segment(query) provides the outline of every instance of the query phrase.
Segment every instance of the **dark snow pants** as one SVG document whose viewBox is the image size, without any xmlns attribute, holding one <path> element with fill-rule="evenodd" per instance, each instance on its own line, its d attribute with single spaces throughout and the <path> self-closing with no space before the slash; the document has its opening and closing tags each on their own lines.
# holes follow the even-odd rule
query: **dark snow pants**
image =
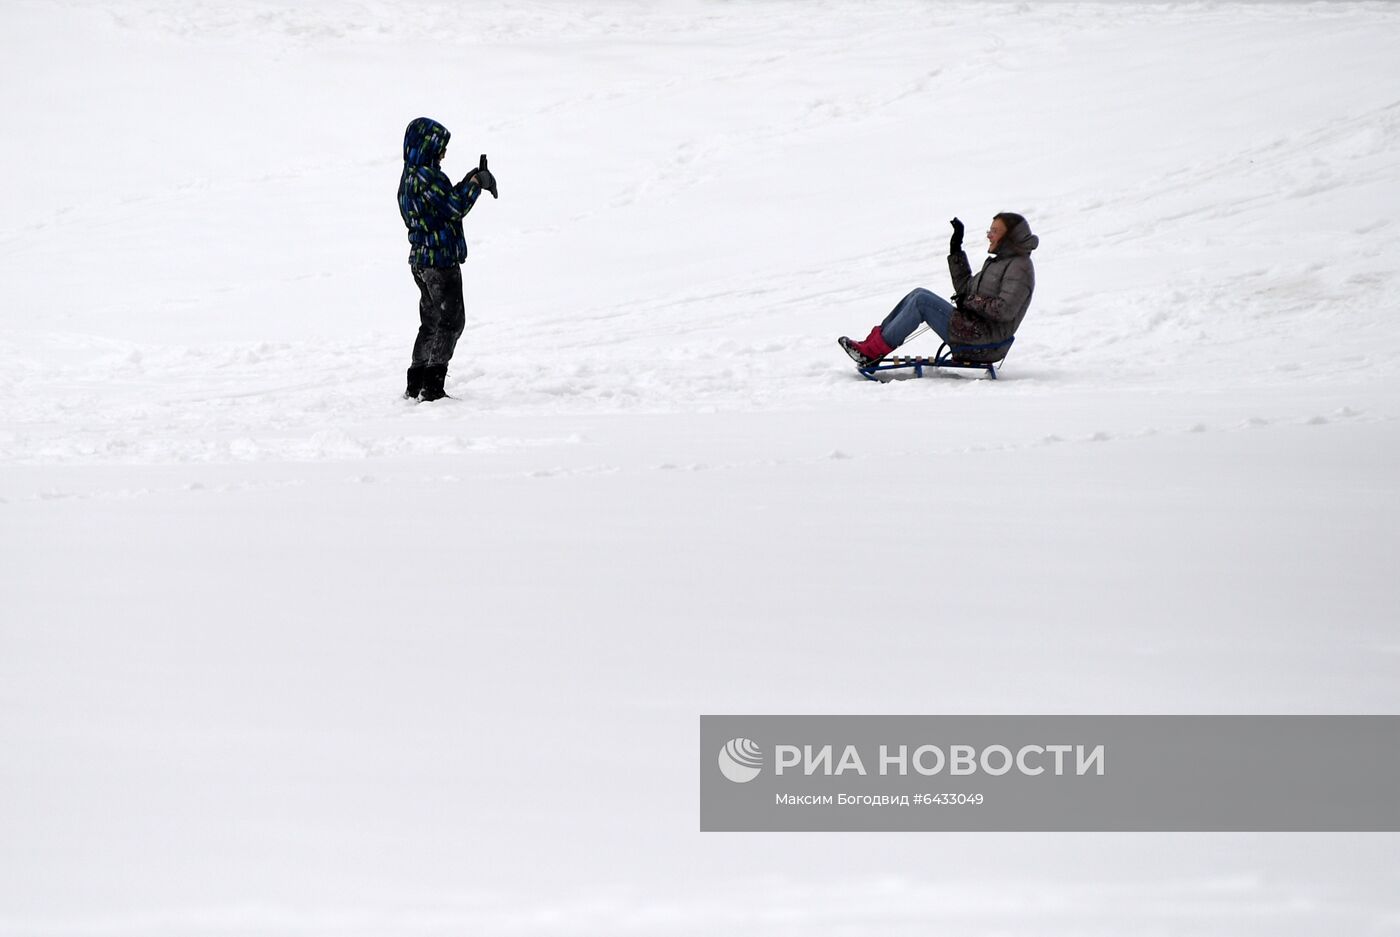
<svg viewBox="0 0 1400 937">
<path fill-rule="evenodd" d="M 426 267 L 412 266 L 413 277 L 420 291 L 420 326 L 412 352 L 412 367 L 446 366 L 452 357 L 457 342 L 465 327 L 465 313 L 460 265 L 445 267 Z"/>
</svg>

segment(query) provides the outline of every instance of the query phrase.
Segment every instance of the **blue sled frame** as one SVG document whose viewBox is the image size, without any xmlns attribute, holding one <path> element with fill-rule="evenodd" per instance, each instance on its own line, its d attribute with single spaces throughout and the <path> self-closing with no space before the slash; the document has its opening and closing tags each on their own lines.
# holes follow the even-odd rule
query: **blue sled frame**
<svg viewBox="0 0 1400 937">
<path fill-rule="evenodd" d="M 944 341 L 933 358 L 900 356 L 884 358 L 875 364 L 859 369 L 861 374 L 870 381 L 878 381 L 877 372 L 905 369 L 913 369 L 916 378 L 923 378 L 925 368 L 936 368 L 984 371 L 993 380 L 997 379 L 999 368 L 1014 341 L 1014 336 L 1003 342 L 988 344 L 951 346 Z M 996 355 L 995 360 L 984 362 L 967 361 L 959 357 L 970 353 L 980 356 L 991 354 Z"/>
</svg>

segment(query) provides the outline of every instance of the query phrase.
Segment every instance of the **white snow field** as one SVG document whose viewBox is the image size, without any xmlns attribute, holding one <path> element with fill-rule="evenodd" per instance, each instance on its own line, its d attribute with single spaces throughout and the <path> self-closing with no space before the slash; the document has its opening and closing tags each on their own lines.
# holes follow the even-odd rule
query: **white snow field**
<svg viewBox="0 0 1400 937">
<path fill-rule="evenodd" d="M 533 2 L 184 0 L 9 0 L 0 7 L 0 205 L 0 936 L 20 937 L 408 937 L 454 935 L 1203 937 L 1400 934 L 1400 838 L 1393 834 L 700 834 L 697 717 L 703 713 L 1394 713 L 1400 710 L 1400 3 Z M 948 218 L 964 219 L 974 268 L 993 212 L 1021 211 L 1040 235 L 1037 294 L 999 381 L 952 374 L 877 385 L 860 379 L 833 340 L 865 333 L 914 285 L 947 293 Z M 486 151 L 501 188 L 468 216 L 467 320 L 442 403 L 400 400 L 418 304 L 395 200 L 404 125 L 425 114 L 454 131 L 444 167 L 457 179 Z"/>
</svg>

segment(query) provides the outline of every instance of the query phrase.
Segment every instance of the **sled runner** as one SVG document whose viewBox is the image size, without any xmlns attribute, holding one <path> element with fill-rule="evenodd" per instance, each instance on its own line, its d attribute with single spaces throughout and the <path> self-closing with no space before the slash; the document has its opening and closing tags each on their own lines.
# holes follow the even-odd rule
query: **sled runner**
<svg viewBox="0 0 1400 937">
<path fill-rule="evenodd" d="M 868 366 L 859 368 L 860 373 L 869 380 L 878 381 L 877 372 L 912 368 L 916 378 L 923 378 L 924 368 L 935 368 L 985 371 L 992 380 L 998 377 L 998 366 L 1002 363 L 1014 340 L 1014 336 L 1002 342 L 976 345 L 951 345 L 943 342 L 934 357 L 890 356 Z"/>
</svg>

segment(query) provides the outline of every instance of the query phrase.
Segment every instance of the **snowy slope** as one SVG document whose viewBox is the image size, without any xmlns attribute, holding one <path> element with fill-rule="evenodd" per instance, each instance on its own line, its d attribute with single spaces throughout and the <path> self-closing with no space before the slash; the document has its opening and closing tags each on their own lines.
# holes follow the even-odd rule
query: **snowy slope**
<svg viewBox="0 0 1400 937">
<path fill-rule="evenodd" d="M 543 3 L 16 2 L 1 8 L 4 214 L 0 224 L 0 935 L 717 934 L 1391 934 L 1400 932 L 1400 846 L 1393 835 L 703 836 L 697 832 L 696 716 L 716 712 L 1396 712 L 1400 302 L 1400 115 L 1396 4 Z M 1037 296 L 999 382 L 943 377 L 874 386 L 853 374 L 833 339 L 867 330 L 913 285 L 947 292 L 947 218 L 963 217 L 975 266 L 984 222 L 1000 209 L 1024 212 L 1040 235 Z M 502 190 L 468 217 L 467 327 L 441 404 L 399 401 L 417 304 L 394 200 L 403 125 L 422 113 L 454 130 L 446 168 L 456 177 L 488 151 Z"/>
</svg>

